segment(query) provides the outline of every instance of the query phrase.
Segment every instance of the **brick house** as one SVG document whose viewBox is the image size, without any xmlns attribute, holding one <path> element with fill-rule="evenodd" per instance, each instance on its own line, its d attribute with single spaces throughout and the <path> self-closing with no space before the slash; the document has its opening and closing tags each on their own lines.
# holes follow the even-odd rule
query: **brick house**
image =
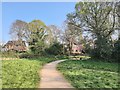
<svg viewBox="0 0 120 90">
<path fill-rule="evenodd" d="M 27 48 L 25 42 L 26 41 L 8 41 L 3 47 L 4 51 L 9 51 L 13 50 L 14 51 L 23 52 L 27 50 Z"/>
<path fill-rule="evenodd" d="M 83 46 L 84 45 L 80 44 L 73 43 L 72 45 L 72 49 L 71 53 L 74 54 L 81 54 L 85 53 L 84 50 Z"/>
</svg>

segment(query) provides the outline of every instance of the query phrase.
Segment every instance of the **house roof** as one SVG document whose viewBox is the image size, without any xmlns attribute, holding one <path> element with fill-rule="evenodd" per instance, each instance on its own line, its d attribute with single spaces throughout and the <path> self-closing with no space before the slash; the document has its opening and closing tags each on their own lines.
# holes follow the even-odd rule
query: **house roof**
<svg viewBox="0 0 120 90">
<path fill-rule="evenodd" d="M 25 51 L 26 50 L 26 46 L 25 41 L 9 41 L 2 47 L 5 48 L 9 48 L 6 46 L 14 46 L 8 49 L 12 50 L 11 49 L 19 51 Z"/>
<path fill-rule="evenodd" d="M 25 41 L 9 41 L 3 46 L 11 45 L 15 45 L 22 46 L 26 46 Z"/>
</svg>

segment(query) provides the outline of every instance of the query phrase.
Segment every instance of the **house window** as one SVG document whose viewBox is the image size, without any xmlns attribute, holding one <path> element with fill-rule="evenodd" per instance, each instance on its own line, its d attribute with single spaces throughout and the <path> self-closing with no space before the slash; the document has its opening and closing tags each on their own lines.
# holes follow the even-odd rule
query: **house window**
<svg viewBox="0 0 120 90">
<path fill-rule="evenodd" d="M 78 50 L 75 51 L 78 52 Z"/>
</svg>

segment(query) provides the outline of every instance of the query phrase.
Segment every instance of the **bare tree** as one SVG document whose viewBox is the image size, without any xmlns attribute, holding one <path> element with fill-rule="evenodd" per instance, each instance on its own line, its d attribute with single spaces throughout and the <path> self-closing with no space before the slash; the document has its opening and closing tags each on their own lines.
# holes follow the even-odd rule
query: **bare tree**
<svg viewBox="0 0 120 90">
<path fill-rule="evenodd" d="M 47 27 L 51 30 L 53 37 L 53 42 L 61 42 L 61 38 L 62 30 L 58 27 L 54 25 L 51 25 Z"/>
<path fill-rule="evenodd" d="M 12 39 L 19 40 L 21 40 L 26 37 L 26 31 L 28 30 L 27 25 L 27 23 L 23 21 L 19 20 L 16 20 L 13 24 L 12 22 L 12 26 L 11 26 L 9 34 L 12 36 Z"/>
</svg>

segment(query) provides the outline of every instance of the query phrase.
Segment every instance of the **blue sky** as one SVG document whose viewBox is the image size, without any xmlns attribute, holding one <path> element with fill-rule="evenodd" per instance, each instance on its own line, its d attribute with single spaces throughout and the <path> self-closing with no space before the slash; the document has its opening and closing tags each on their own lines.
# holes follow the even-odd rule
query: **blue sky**
<svg viewBox="0 0 120 90">
<path fill-rule="evenodd" d="M 54 25 L 52 24 L 59 26 L 61 26 L 65 19 L 66 19 L 66 15 L 69 13 L 74 11 L 75 3 L 76 2 L 37 2 L 33 3 L 32 1 L 32 3 L 28 2 L 3 2 L 2 5 L 2 40 L 5 42 L 9 40 L 10 40 L 9 30 L 10 30 L 11 25 L 14 21 L 18 19 L 18 20 L 22 20 L 28 22 L 30 22 L 35 19 L 38 19 L 42 21 L 47 25 Z"/>
</svg>

